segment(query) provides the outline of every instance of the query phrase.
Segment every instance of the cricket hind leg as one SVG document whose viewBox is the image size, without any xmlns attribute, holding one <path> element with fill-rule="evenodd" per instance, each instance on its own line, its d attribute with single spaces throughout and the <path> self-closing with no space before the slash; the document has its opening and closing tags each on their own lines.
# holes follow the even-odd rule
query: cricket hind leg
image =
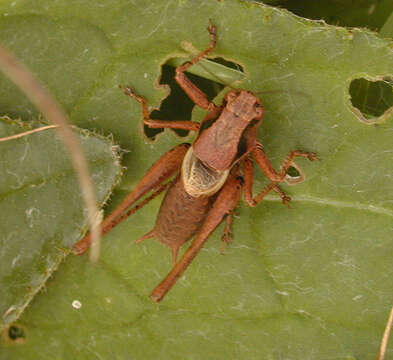
<svg viewBox="0 0 393 360">
<path fill-rule="evenodd" d="M 176 121 L 158 120 L 154 120 L 150 118 L 150 113 L 148 109 L 147 102 L 145 98 L 141 96 L 136 94 L 130 87 L 124 87 L 119 85 L 120 89 L 128 96 L 134 98 L 140 103 L 142 108 L 143 114 L 143 120 L 144 124 L 151 128 L 165 128 L 178 129 L 192 131 L 199 131 L 201 125 L 197 122 L 189 121 Z"/>
<path fill-rule="evenodd" d="M 181 144 L 170 150 L 154 163 L 150 169 L 146 173 L 137 185 L 118 206 L 115 210 L 104 219 L 100 226 L 101 233 L 105 234 L 106 232 L 110 231 L 113 227 L 133 213 L 138 210 L 149 201 L 163 191 L 166 184 L 162 184 L 176 173 L 180 168 L 184 157 L 190 145 L 188 144 Z M 74 245 L 72 250 L 75 255 L 81 255 L 89 248 L 91 240 L 90 233 L 87 233 L 86 236 Z M 133 208 L 128 210 L 131 206 L 143 196 L 152 190 L 155 191 L 149 198 L 147 198 Z"/>
<path fill-rule="evenodd" d="M 114 227 L 121 222 L 134 213 L 139 210 L 164 191 L 170 184 L 170 182 L 166 183 L 160 184 L 158 186 L 151 189 L 154 192 L 149 196 L 147 197 L 142 201 L 129 210 L 112 221 L 109 226 L 105 228 L 105 233 L 112 229 Z M 147 236 L 148 234 L 144 235 Z"/>
<path fill-rule="evenodd" d="M 234 209 L 240 199 L 243 186 L 243 180 L 239 175 L 239 167 L 235 166 L 232 170 L 229 178 L 221 190 L 207 215 L 199 231 L 191 244 L 182 257 L 174 266 L 171 271 L 166 277 L 153 291 L 149 297 L 155 302 L 161 301 L 167 292 L 174 286 L 176 282 L 199 252 L 210 235 L 221 222 L 226 214 L 230 214 Z"/>
</svg>

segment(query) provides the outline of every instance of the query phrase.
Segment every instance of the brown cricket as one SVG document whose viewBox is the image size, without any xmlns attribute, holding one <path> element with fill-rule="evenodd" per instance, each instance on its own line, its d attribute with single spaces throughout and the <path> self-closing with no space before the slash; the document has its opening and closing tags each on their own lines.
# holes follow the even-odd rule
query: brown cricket
<svg viewBox="0 0 393 360">
<path fill-rule="evenodd" d="M 230 229 L 232 221 L 232 214 L 243 192 L 245 203 L 252 207 L 256 205 L 272 190 L 279 194 L 284 204 L 288 205 L 290 198 L 276 185 L 285 180 L 288 169 L 292 166 L 294 157 L 304 157 L 310 160 L 318 159 L 316 154 L 297 150 L 291 151 L 281 166 L 280 171 L 276 172 L 257 139 L 257 131 L 262 119 L 264 110 L 259 99 L 252 93 L 246 90 L 231 90 L 226 93 L 222 105 L 218 106 L 208 100 L 205 94 L 188 79 L 184 72 L 205 57 L 214 49 L 216 42 L 216 27 L 210 24 L 208 28 L 210 39 L 209 47 L 189 61 L 176 68 L 175 80 L 195 104 L 208 111 L 201 123 L 189 121 L 173 121 L 151 120 L 146 100 L 132 91 L 130 87 L 122 88 L 125 94 L 136 99 L 142 106 L 144 124 L 154 128 L 184 129 L 198 132 L 198 136 L 193 144 L 181 144 L 166 153 L 151 167 L 138 184 L 123 201 L 101 224 L 101 231 L 103 235 L 169 186 L 160 208 L 154 229 L 135 242 L 154 237 L 171 249 L 174 266 L 170 272 L 151 294 L 151 299 L 156 302 L 161 301 L 192 261 L 216 227 L 226 218 L 226 224 L 222 238 L 224 244 L 230 241 Z M 252 192 L 253 178 L 253 165 L 252 158 L 271 182 L 261 193 L 254 197 Z M 88 234 L 73 247 L 74 254 L 82 254 L 90 246 L 90 234 Z M 179 248 L 194 236 L 194 240 L 178 262 L 177 257 Z M 138 200 L 149 192 L 153 193 L 131 209 L 130 207 Z M 174 180 L 168 182 L 173 176 Z"/>
</svg>

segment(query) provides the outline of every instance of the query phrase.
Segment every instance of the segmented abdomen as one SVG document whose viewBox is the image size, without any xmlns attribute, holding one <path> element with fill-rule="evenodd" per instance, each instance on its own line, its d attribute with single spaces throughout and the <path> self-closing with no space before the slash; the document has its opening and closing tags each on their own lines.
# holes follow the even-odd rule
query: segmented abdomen
<svg viewBox="0 0 393 360">
<path fill-rule="evenodd" d="M 211 196 L 192 197 L 185 192 L 180 176 L 178 176 L 171 185 L 161 205 L 154 230 L 154 235 L 158 240 L 171 248 L 175 247 L 179 247 L 196 234 L 203 222 L 211 204 Z"/>
</svg>

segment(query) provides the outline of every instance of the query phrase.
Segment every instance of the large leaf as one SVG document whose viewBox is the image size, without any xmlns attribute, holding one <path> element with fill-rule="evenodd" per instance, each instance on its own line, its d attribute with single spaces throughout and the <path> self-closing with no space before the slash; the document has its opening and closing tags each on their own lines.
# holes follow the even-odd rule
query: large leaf
<svg viewBox="0 0 393 360">
<path fill-rule="evenodd" d="M 69 257 L 9 333 L 24 331 L 25 341 L 22 346 L 3 341 L 2 358 L 34 357 L 38 351 L 41 358 L 73 358 L 198 359 L 215 358 L 280 359 L 375 358 L 393 296 L 392 234 L 393 198 L 391 157 L 392 151 L 392 117 L 388 112 L 376 119 L 364 122 L 352 107 L 349 95 L 350 81 L 360 78 L 375 80 L 392 76 L 393 60 L 392 43 L 366 30 L 348 30 L 302 19 L 287 12 L 258 4 L 234 0 L 130 2 L 46 1 L 29 1 L 28 9 L 19 2 L 2 2 L 0 10 L 8 15 L 0 20 L 0 38 L 38 73 L 68 110 L 75 125 L 110 133 L 128 152 L 124 160 L 128 170 L 110 208 L 120 201 L 155 160 L 171 146 L 193 138 L 177 138 L 172 131 L 164 131 L 153 144 L 142 133 L 140 105 L 121 94 L 117 84 L 130 85 L 156 109 L 168 91 L 157 86 L 162 64 L 172 57 L 188 57 L 190 45 L 203 50 L 208 44 L 207 24 L 209 18 L 218 28 L 218 42 L 213 54 L 240 64 L 247 76 L 240 86 L 260 94 L 267 114 L 259 136 L 267 153 L 277 168 L 289 150 L 296 148 L 317 152 L 322 161 L 313 164 L 301 159 L 297 163 L 307 175 L 306 182 L 295 187 L 282 186 L 293 199 L 291 209 L 286 209 L 274 195 L 252 210 L 240 205 L 234 228 L 234 241 L 220 257 L 220 228 L 161 305 L 153 305 L 147 296 L 171 267 L 169 251 L 154 240 L 136 246 L 133 241 L 153 227 L 159 198 L 106 235 L 101 262 L 92 267 L 85 258 Z M 4 82 L 0 88 L 2 111 L 27 118 L 34 110 L 20 98 L 12 86 Z M 258 172 L 255 187 L 259 191 L 267 181 Z"/>
<path fill-rule="evenodd" d="M 2 317 L 1 328 L 16 319 L 57 268 L 68 252 L 67 250 L 77 241 L 87 227 L 79 185 L 67 154 L 60 139 L 55 135 L 55 129 L 27 135 L 21 138 L 0 143 L 1 162 L 0 167 L 1 180 L 0 185 L 0 226 L 1 230 L 0 247 L 0 286 L 2 295 L 0 299 L 0 310 Z M 99 201 L 104 203 L 119 178 L 120 169 L 116 147 L 108 140 L 84 130 L 79 132 L 79 138 L 88 159 L 95 182 Z M 10 136 L 30 128 L 3 116 L 0 120 L 0 137 Z"/>
</svg>

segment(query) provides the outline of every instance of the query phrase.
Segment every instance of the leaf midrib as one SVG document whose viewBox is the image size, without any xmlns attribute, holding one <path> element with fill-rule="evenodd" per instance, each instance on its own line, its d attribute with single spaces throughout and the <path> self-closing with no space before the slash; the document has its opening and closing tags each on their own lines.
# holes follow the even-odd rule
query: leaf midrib
<svg viewBox="0 0 393 360">
<path fill-rule="evenodd" d="M 343 201 L 325 198 L 322 198 L 310 196 L 300 195 L 301 196 L 292 197 L 292 201 L 298 201 L 309 202 L 314 203 L 320 205 L 326 205 L 334 207 L 343 208 L 351 208 L 357 210 L 363 211 L 367 211 L 372 213 L 377 214 L 393 217 L 393 210 L 388 209 L 383 207 L 377 206 L 370 204 L 366 204 L 359 202 Z"/>
</svg>

